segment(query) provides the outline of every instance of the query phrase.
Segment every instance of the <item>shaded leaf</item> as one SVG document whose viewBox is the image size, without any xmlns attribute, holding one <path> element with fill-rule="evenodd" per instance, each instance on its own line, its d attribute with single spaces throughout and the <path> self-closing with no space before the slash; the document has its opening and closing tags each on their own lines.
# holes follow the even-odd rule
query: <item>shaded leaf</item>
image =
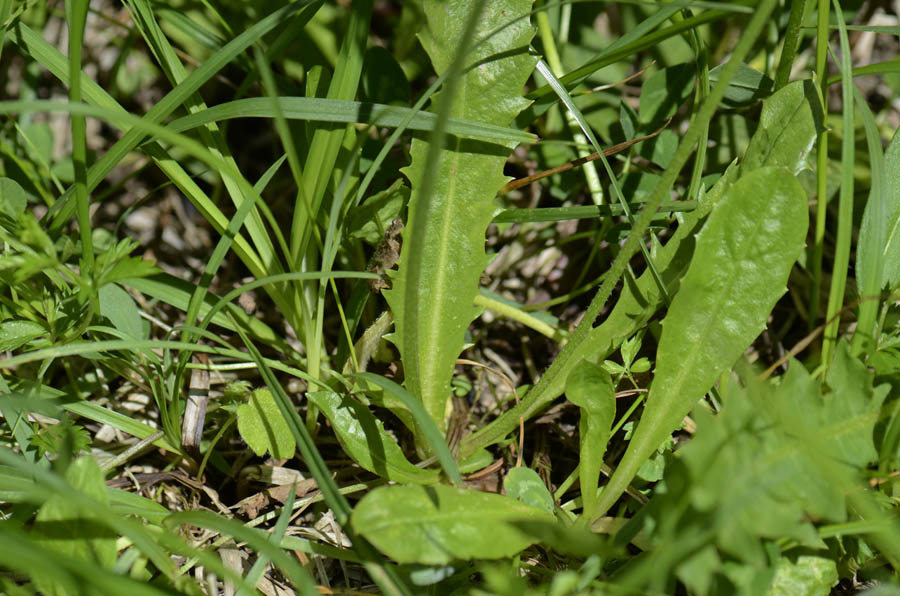
<svg viewBox="0 0 900 596">
<path fill-rule="evenodd" d="M 47 335 L 46 330 L 40 325 L 34 322 L 26 320 L 8 320 L 0 324 L 0 351 L 12 351 L 22 346 L 35 339 Z"/>
<path fill-rule="evenodd" d="M 370 102 L 391 105 L 408 106 L 410 99 L 410 86 L 403 70 L 393 55 L 386 49 L 380 46 L 373 46 L 366 50 L 362 71 L 361 80 L 362 100 Z"/>
<path fill-rule="evenodd" d="M 32 530 L 35 535 L 41 537 L 40 543 L 45 547 L 66 555 L 112 569 L 116 561 L 116 536 L 114 532 L 63 494 L 56 494 L 49 498 L 39 510 Z M 110 504 L 103 473 L 92 457 L 84 456 L 73 461 L 66 472 L 66 480 L 73 489 L 83 493 L 103 505 Z M 44 594 L 69 594 L 52 580 L 46 580 L 36 577 L 36 583 Z"/>
<path fill-rule="evenodd" d="M 351 210 L 347 217 L 345 229 L 350 239 L 362 239 L 373 246 L 377 246 L 383 237 L 385 232 L 389 227 L 393 219 L 399 215 L 409 197 L 409 189 L 402 180 L 398 179 L 388 188 L 367 198 L 362 204 Z"/>
<path fill-rule="evenodd" d="M 642 86 L 640 97 L 639 115 L 641 123 L 652 123 L 664 120 L 672 116 L 690 95 L 693 84 L 695 69 L 694 64 L 680 64 L 659 70 L 650 76 Z"/>
<path fill-rule="evenodd" d="M 6 216 L 8 222 L 15 222 L 24 211 L 27 205 L 28 195 L 16 181 L 10 178 L 4 177 L 0 177 L 0 215 Z"/>
<path fill-rule="evenodd" d="M 729 107 L 737 107 L 749 105 L 770 95 L 774 87 L 774 81 L 763 73 L 741 62 L 737 71 L 730 81 L 723 98 L 723 103 Z M 719 80 L 719 76 L 724 65 L 719 65 L 709 71 L 710 84 L 713 84 Z"/>
</svg>

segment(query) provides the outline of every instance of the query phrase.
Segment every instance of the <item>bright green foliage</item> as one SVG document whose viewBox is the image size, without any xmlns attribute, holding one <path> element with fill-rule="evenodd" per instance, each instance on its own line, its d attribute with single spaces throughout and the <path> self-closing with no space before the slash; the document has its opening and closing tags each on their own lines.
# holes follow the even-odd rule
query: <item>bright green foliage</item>
<svg viewBox="0 0 900 596">
<path fill-rule="evenodd" d="M 579 437 L 580 479 L 584 511 L 593 511 L 597 498 L 599 477 L 616 410 L 615 388 L 608 372 L 598 365 L 582 360 L 572 371 L 567 378 L 566 391 L 567 398 L 580 408 Z"/>
<path fill-rule="evenodd" d="M 709 191 L 701 196 L 699 207 L 686 215 L 673 236 L 654 256 L 654 262 L 670 294 L 675 294 L 694 253 L 695 236 L 706 217 L 741 173 L 746 173 L 763 166 L 780 166 L 796 173 L 808 168 L 808 158 L 821 123 L 819 101 L 812 83 L 798 81 L 787 86 L 764 101 L 759 124 L 740 166 L 732 165 Z M 586 340 L 573 353 L 568 366 L 573 366 L 582 358 L 599 363 L 644 326 L 665 302 L 649 270 L 632 283 L 624 284 L 620 295 L 612 311 L 600 325 L 590 331 Z M 564 371 L 555 383 L 546 390 L 544 400 L 549 401 L 562 394 L 566 375 Z"/>
<path fill-rule="evenodd" d="M 805 555 L 801 555 L 794 561 L 786 557 L 780 558 L 777 564 L 775 578 L 767 596 L 828 596 L 831 592 L 831 588 L 838 583 L 838 574 L 835 562 L 828 558 Z"/>
<path fill-rule="evenodd" d="M 697 595 L 735 593 L 733 589 L 712 591 L 716 574 L 728 575 L 734 561 L 763 574 L 769 558 L 765 544 L 770 540 L 789 538 L 814 550 L 824 546 L 810 520 L 841 522 L 847 518 L 846 495 L 862 482 L 859 472 L 876 457 L 872 436 L 888 386 L 872 388 L 872 374 L 852 356 L 846 343 L 840 343 L 826 387 L 809 375 L 799 362 L 793 361 L 780 383 L 749 379 L 747 388 L 732 380 L 722 386 L 723 412 L 715 418 L 701 410 L 697 412 L 699 430 L 666 473 L 666 488 L 648 505 L 648 515 L 660 525 L 658 550 L 677 549 L 683 535 L 706 535 L 709 545 L 690 554 L 685 551 L 677 574 Z M 814 574 L 816 581 L 803 580 L 815 594 L 826 594 L 837 579 L 832 567 L 821 560 L 801 562 L 803 556 L 795 563 L 779 560 L 770 594 L 804 593 L 784 590 L 802 575 Z"/>
<path fill-rule="evenodd" d="M 507 180 L 502 171 L 513 144 L 490 144 L 448 136 L 441 148 L 422 137 L 414 138 L 410 151 L 412 162 L 405 172 L 411 183 L 412 191 L 399 268 L 391 290 L 385 294 L 395 318 L 395 341 L 402 357 L 407 388 L 420 400 L 443 433 L 446 429 L 447 407 L 455 362 L 464 345 L 465 330 L 479 311 L 472 304 L 487 260 L 484 254 L 485 232 L 493 214 L 493 197 Z M 458 53 L 465 52 L 462 63 L 465 67 L 476 64 L 451 85 L 452 95 L 444 91 L 435 95 L 433 105 L 454 117 L 506 126 L 527 104 L 520 94 L 535 61 L 526 52 L 533 33 L 527 17 L 532 6 L 530 0 L 491 0 L 482 4 L 465 0 L 442 1 L 430 0 L 423 2 L 427 25 L 419 37 L 439 75 L 449 70 Z M 471 39 L 466 33 L 466 26 L 478 6 L 483 6 Z M 424 441 L 417 437 L 418 448 L 424 448 Z M 432 151 L 437 159 L 430 163 Z"/>
<path fill-rule="evenodd" d="M 391 558 L 401 563 L 445 564 L 457 559 L 484 558 L 489 559 L 513 556 L 535 540 L 516 527 L 514 522 L 543 521 L 554 521 L 552 514 L 501 495 L 439 485 L 429 487 L 408 485 L 381 487 L 370 492 L 356 506 L 351 518 L 353 528 Z"/>
<path fill-rule="evenodd" d="M 504 490 L 507 496 L 525 504 L 544 510 L 550 513 L 554 512 L 554 501 L 552 496 L 541 478 L 534 470 L 524 467 L 513 467 L 504 478 Z"/>
<path fill-rule="evenodd" d="M 56 494 L 48 499 L 39 510 L 32 531 L 35 536 L 41 536 L 40 545 L 69 556 L 99 565 L 110 570 L 116 562 L 116 537 L 114 532 L 82 508 L 72 503 L 65 494 Z M 89 496 L 102 505 L 109 505 L 109 500 L 102 472 L 92 457 L 84 456 L 73 461 L 66 472 L 66 480 L 73 489 Z M 46 581 L 40 576 L 35 576 L 35 582 L 44 594 L 61 596 L 68 593 L 52 581 Z"/>
<path fill-rule="evenodd" d="M 593 516 L 601 515 L 617 500 L 642 463 L 671 432 L 679 427 L 682 419 L 713 384 L 721 373 L 729 370 L 742 352 L 763 329 L 770 311 L 784 291 L 789 272 L 804 246 L 808 220 L 805 192 L 790 172 L 781 168 L 765 167 L 747 174 L 730 187 L 698 236 L 694 257 L 668 312 L 658 350 L 656 373 L 644 413 L 624 457 L 603 493 Z"/>
<path fill-rule="evenodd" d="M 247 403 L 239 405 L 236 412 L 239 433 L 243 439 L 257 455 L 262 456 L 269 452 L 275 459 L 283 459 L 293 457 L 296 445 L 295 440 L 271 393 L 268 389 L 258 389 L 249 394 Z"/>
<path fill-rule="evenodd" d="M 408 461 L 396 441 L 385 432 L 383 425 L 366 407 L 350 397 L 344 397 L 332 392 L 309 392 L 307 396 L 330 422 L 344 451 L 362 467 L 389 481 L 422 484 L 432 484 L 440 478 L 436 470 L 427 470 L 415 466 Z"/>
</svg>

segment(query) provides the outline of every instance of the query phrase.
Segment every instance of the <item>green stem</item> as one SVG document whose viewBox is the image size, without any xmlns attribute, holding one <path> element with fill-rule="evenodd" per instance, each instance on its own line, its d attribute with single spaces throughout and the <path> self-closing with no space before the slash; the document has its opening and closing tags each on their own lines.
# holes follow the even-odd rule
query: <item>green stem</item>
<svg viewBox="0 0 900 596">
<path fill-rule="evenodd" d="M 474 300 L 474 305 L 486 308 L 510 319 L 518 322 L 538 332 L 555 341 L 562 343 L 565 341 L 565 332 L 545 322 L 514 306 L 504 303 L 481 294 L 476 294 Z"/>
<path fill-rule="evenodd" d="M 791 3 L 791 8 L 780 59 L 776 74 L 775 83 L 775 91 L 779 90 L 789 82 L 790 74 L 798 45 L 798 41 L 800 36 L 800 27 L 802 18 L 805 11 L 806 0 L 796 0 Z"/>
<path fill-rule="evenodd" d="M 812 266 L 813 280 L 810 302 L 808 325 L 810 329 L 814 328 L 820 316 L 820 299 L 822 283 L 822 265 L 824 250 L 824 239 L 827 209 L 827 168 L 828 162 L 827 147 L 828 139 L 827 128 L 823 126 L 817 138 L 817 204 Z M 823 113 L 827 111 L 827 85 L 826 76 L 829 9 L 828 0 L 819 0 L 818 7 L 816 62 L 816 75 L 818 79 L 820 96 L 823 107 Z"/>
<path fill-rule="evenodd" d="M 853 166 L 855 157 L 853 83 L 850 74 L 850 51 L 848 37 L 839 3 L 834 0 L 835 13 L 840 29 L 841 62 L 840 69 L 843 75 L 842 82 L 842 150 L 841 154 L 842 172 L 839 196 L 838 223 L 832 274 L 826 318 L 828 322 L 823 335 L 822 362 L 825 366 L 829 366 L 838 338 L 840 319 L 837 315 L 842 308 L 846 286 L 852 238 L 854 181 Z"/>
</svg>

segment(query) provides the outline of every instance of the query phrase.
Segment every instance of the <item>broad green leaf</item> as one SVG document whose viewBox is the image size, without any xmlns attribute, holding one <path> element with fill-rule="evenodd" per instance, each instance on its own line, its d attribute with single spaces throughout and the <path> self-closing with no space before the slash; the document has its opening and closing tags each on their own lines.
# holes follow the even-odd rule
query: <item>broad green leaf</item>
<svg viewBox="0 0 900 596">
<path fill-rule="evenodd" d="M 514 467 L 505 475 L 503 484 L 506 495 L 511 498 L 530 506 L 552 513 L 555 505 L 553 497 L 542 479 L 534 470 L 524 467 Z"/>
<path fill-rule="evenodd" d="M 512 556 L 533 543 L 534 539 L 516 528 L 515 522 L 542 521 L 555 521 L 552 514 L 497 494 L 440 485 L 428 486 L 390 486 L 377 488 L 365 496 L 357 505 L 351 517 L 353 528 L 385 554 L 400 563 L 418 563 L 432 565 L 444 565 L 456 559 L 493 559 Z"/>
<path fill-rule="evenodd" d="M 833 588 L 839 581 L 838 571 L 835 561 L 828 558 L 809 555 L 800 555 L 795 561 L 783 556 L 778 560 L 775 577 L 769 590 L 767 596 L 828 596 Z"/>
<path fill-rule="evenodd" d="M 809 169 L 808 158 L 818 132 L 823 126 L 823 116 L 821 106 L 814 84 L 810 81 L 797 81 L 783 88 L 765 100 L 758 127 L 752 138 L 741 163 L 741 172 L 745 174 L 763 166 L 778 166 L 786 168 L 796 175 L 804 169 Z"/>
<path fill-rule="evenodd" d="M 659 70 L 650 76 L 642 86 L 640 97 L 639 115 L 641 123 L 652 123 L 662 121 L 672 116 L 691 93 L 695 71 L 695 66 L 691 64 L 680 64 Z"/>
<path fill-rule="evenodd" d="M 701 196 L 697 208 L 685 215 L 672 238 L 654 256 L 654 262 L 671 296 L 675 294 L 694 252 L 695 236 L 707 216 L 738 177 L 762 166 L 782 166 L 796 173 L 807 167 L 807 157 L 812 148 L 822 119 L 815 87 L 807 81 L 798 81 L 784 87 L 763 102 L 759 126 L 751 141 L 741 166 L 732 165 L 710 190 Z M 648 271 L 636 280 L 623 284 L 621 294 L 612 311 L 600 325 L 590 331 L 588 337 L 572 354 L 567 369 L 584 359 L 596 363 L 601 362 L 617 349 L 626 339 L 632 336 L 650 320 L 664 302 L 657 285 Z M 564 370 L 539 398 L 541 403 L 548 403 L 562 394 L 568 371 Z M 897 255 L 900 263 L 900 224 L 898 224 Z"/>
<path fill-rule="evenodd" d="M 107 284 L 100 288 L 99 293 L 100 311 L 101 315 L 109 319 L 115 328 L 124 334 L 137 339 L 147 339 L 138 309 L 131 297 L 126 291 L 116 284 Z"/>
<path fill-rule="evenodd" d="M 456 360 L 463 348 L 465 331 L 479 311 L 472 305 L 487 258 L 484 251 L 486 230 L 494 213 L 493 198 L 507 180 L 502 170 L 514 143 L 490 144 L 449 136 L 435 144 L 417 135 L 411 146 L 411 164 L 405 171 L 412 189 L 399 267 L 392 289 L 384 294 L 395 317 L 395 338 L 404 366 L 406 388 L 421 401 L 441 432 L 445 432 L 450 383 Z M 449 116 L 506 127 L 527 103 L 520 94 L 535 62 L 525 50 L 534 34 L 527 17 L 532 9 L 530 0 L 490 0 L 484 3 L 426 0 L 424 4 L 427 25 L 420 38 L 439 75 L 449 69 L 458 52 L 483 39 L 464 59 L 464 64 L 477 64 L 434 96 L 433 103 Z M 463 38 L 475 7 L 483 8 L 474 30 L 474 40 Z M 425 449 L 425 439 L 417 432 L 417 448 Z M 501 26 L 499 34 L 490 35 Z"/>
<path fill-rule="evenodd" d="M 37 536 L 41 536 L 41 545 L 61 553 L 111 569 L 116 561 L 116 537 L 114 532 L 90 513 L 70 500 L 66 494 L 56 494 L 49 498 L 38 511 L 32 531 Z M 108 506 L 109 500 L 102 471 L 92 457 L 84 456 L 73 461 L 66 472 L 66 479 L 72 489 L 88 496 L 102 505 Z M 53 581 L 45 582 L 38 580 L 38 584 L 44 594 L 66 594 Z"/>
<path fill-rule="evenodd" d="M 602 514 L 618 499 L 641 465 L 665 437 L 678 427 L 682 419 L 713 384 L 721 373 L 730 369 L 742 352 L 765 327 L 767 317 L 778 298 L 784 293 L 788 274 L 803 249 L 808 223 L 808 210 L 805 192 L 790 171 L 782 168 L 764 167 L 745 175 L 728 190 L 699 235 L 693 260 L 668 311 L 658 349 L 656 373 L 643 415 L 624 457 L 601 495 L 594 517 Z"/>
<path fill-rule="evenodd" d="M 248 403 L 242 404 L 238 407 L 236 412 L 239 433 L 244 440 L 258 456 L 262 456 L 268 451 L 275 459 L 285 459 L 293 457 L 296 445 L 295 440 L 288 425 L 284 419 L 269 389 L 257 389 L 250 394 Z"/>
<path fill-rule="evenodd" d="M 615 388 L 609 373 L 600 366 L 582 359 L 570 372 L 566 382 L 566 395 L 569 400 L 580 408 L 579 437 L 579 447 L 580 453 L 579 474 L 584 511 L 592 511 L 597 498 L 600 473 L 616 410 Z"/>
<path fill-rule="evenodd" d="M 417 467 L 408 461 L 396 441 L 385 431 L 382 423 L 362 404 L 347 396 L 343 397 L 333 392 L 307 392 L 308 399 L 317 406 L 325 417 L 329 420 L 343 450 L 348 455 L 362 467 L 389 481 L 401 483 L 431 484 L 439 481 L 439 475 L 436 471 Z"/>
</svg>

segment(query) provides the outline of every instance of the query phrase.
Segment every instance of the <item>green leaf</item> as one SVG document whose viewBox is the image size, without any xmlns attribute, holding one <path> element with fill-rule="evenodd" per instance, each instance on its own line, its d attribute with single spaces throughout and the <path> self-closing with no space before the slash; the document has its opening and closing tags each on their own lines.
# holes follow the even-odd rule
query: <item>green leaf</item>
<svg viewBox="0 0 900 596">
<path fill-rule="evenodd" d="M 553 515 L 497 494 L 439 485 L 429 486 L 396 486 L 380 487 L 367 494 L 357 505 L 351 517 L 353 528 L 384 553 L 400 563 L 418 563 L 432 565 L 444 565 L 455 559 L 493 559 L 512 556 L 533 543 L 534 539 L 516 528 L 514 522 L 541 521 L 554 521 Z"/>
<path fill-rule="evenodd" d="M 723 97 L 723 104 L 729 107 L 739 107 L 749 105 L 770 95 L 774 86 L 774 81 L 763 73 L 742 63 L 735 74 L 731 79 Z M 719 65 L 709 71 L 710 83 L 715 83 L 718 79 L 723 65 Z"/>
<path fill-rule="evenodd" d="M 787 169 L 766 167 L 755 170 L 739 179 L 726 193 L 698 236 L 694 258 L 668 311 L 658 349 L 656 373 L 642 418 L 623 458 L 602 494 L 594 516 L 602 514 L 618 499 L 644 461 L 650 456 L 664 438 L 679 426 L 682 419 L 713 384 L 720 374 L 730 369 L 742 352 L 765 327 L 767 318 L 776 301 L 784 292 L 788 274 L 803 248 L 808 224 L 808 210 L 805 192 Z"/>
<path fill-rule="evenodd" d="M 569 374 L 566 384 L 566 397 L 580 408 L 579 438 L 580 458 L 579 470 L 584 511 L 593 511 L 597 499 L 599 478 L 607 445 L 616 411 L 615 390 L 610 374 L 601 366 L 582 360 Z"/>
<path fill-rule="evenodd" d="M 36 536 L 40 536 L 42 545 L 57 552 L 100 565 L 110 570 L 116 562 L 116 537 L 114 532 L 81 507 L 72 503 L 66 494 L 55 494 L 44 503 L 38 512 L 32 531 Z M 109 506 L 109 499 L 102 471 L 92 457 L 84 456 L 73 461 L 66 472 L 66 479 L 72 489 L 90 497 L 101 505 Z M 54 582 L 37 579 L 42 592 L 46 594 L 64 594 Z"/>
<path fill-rule="evenodd" d="M 724 196 L 726 191 L 741 175 L 763 166 L 782 166 L 796 173 L 807 167 L 807 157 L 813 146 L 822 119 L 815 86 L 807 81 L 798 81 L 786 86 L 764 101 L 759 124 L 740 166 L 732 165 L 710 190 L 701 195 L 698 208 L 686 214 L 674 235 L 654 257 L 654 262 L 670 294 L 675 294 L 694 252 L 695 236 L 705 218 Z M 600 325 L 590 331 L 588 337 L 573 353 L 567 366 L 573 366 L 583 358 L 596 363 L 606 358 L 648 322 L 664 302 L 657 285 L 649 272 L 645 272 L 633 283 L 624 284 L 621 294 L 612 311 Z M 542 401 L 550 402 L 563 393 L 567 373 L 564 369 L 542 396 Z M 900 264 L 900 224 L 898 224 L 896 252 Z"/>
<path fill-rule="evenodd" d="M 15 350 L 33 340 L 47 335 L 46 329 L 37 323 L 26 320 L 8 320 L 0 324 L 0 351 L 10 351 Z"/>
<path fill-rule="evenodd" d="M 507 180 L 502 170 L 514 143 L 492 144 L 448 136 L 444 144 L 441 130 L 435 143 L 416 136 L 411 147 L 411 164 L 404 172 L 411 181 L 412 192 L 398 271 L 385 295 L 395 319 L 395 341 L 403 362 L 406 386 L 422 403 L 442 433 L 446 430 L 447 405 L 455 362 L 463 348 L 465 331 L 478 312 L 473 303 L 487 259 L 484 251 L 486 230 L 494 212 L 493 198 Z M 450 69 L 457 52 L 471 45 L 465 30 L 475 8 L 483 8 L 475 26 L 474 40 L 486 39 L 465 56 L 465 64 L 479 64 L 463 73 L 433 97 L 433 104 L 444 110 L 442 115 L 507 127 L 517 113 L 528 104 L 520 95 L 535 60 L 524 51 L 534 34 L 527 18 L 531 9 L 530 0 L 490 0 L 484 3 L 429 1 L 424 2 L 427 26 L 420 38 L 439 75 Z M 417 448 L 425 449 L 425 439 L 417 432 Z M 501 34 L 490 35 L 502 25 Z"/>
<path fill-rule="evenodd" d="M 661 121 L 671 117 L 690 95 L 696 67 L 692 64 L 680 64 L 657 71 L 648 78 L 641 89 L 639 110 L 640 122 L 645 123 L 652 123 Z"/>
<path fill-rule="evenodd" d="M 544 482 L 534 470 L 524 467 L 513 467 L 506 475 L 503 482 L 505 493 L 509 497 L 527 505 L 552 513 L 555 505 L 553 497 Z"/>
<path fill-rule="evenodd" d="M 801 555 L 794 561 L 786 557 L 779 558 L 776 568 L 776 575 L 766 596 L 828 596 L 831 592 L 831 588 L 838 584 L 839 578 L 836 563 L 832 560 L 827 558 L 808 555 Z"/>
<path fill-rule="evenodd" d="M 264 388 L 251 392 L 248 403 L 238 406 L 236 414 L 238 423 L 238 429 L 243 439 L 259 457 L 268 452 L 276 459 L 284 459 L 293 457 L 296 445 L 295 440 L 276 403 L 274 398 L 268 389 Z"/>
<path fill-rule="evenodd" d="M 408 461 L 394 439 L 385 432 L 383 425 L 366 407 L 348 396 L 341 396 L 331 391 L 307 392 L 307 397 L 319 408 L 324 416 L 329 420 L 341 446 L 346 453 L 363 468 L 393 482 L 404 483 L 430 484 L 440 480 L 437 471 L 417 467 Z"/>
<path fill-rule="evenodd" d="M 435 422 L 430 418 L 422 403 L 418 402 L 410 393 L 390 379 L 370 373 L 357 373 L 356 377 L 367 381 L 381 388 L 386 392 L 382 403 L 393 405 L 392 410 L 396 413 L 401 411 L 395 404 L 399 401 L 412 418 L 415 429 L 419 431 L 423 445 L 435 454 L 448 478 L 456 485 L 460 485 L 462 481 L 458 466 L 446 442 L 439 431 Z"/>
<path fill-rule="evenodd" d="M 107 284 L 99 289 L 100 314 L 111 321 L 114 327 L 126 335 L 136 339 L 148 339 L 144 331 L 144 327 L 137 307 L 129 294 L 117 284 Z"/>
<path fill-rule="evenodd" d="M 28 195 L 16 181 L 10 178 L 4 177 L 0 177 L 0 215 L 8 217 L 10 221 L 15 222 L 24 211 L 27 205 Z"/>
<path fill-rule="evenodd" d="M 361 97 L 364 101 L 381 104 L 407 106 L 409 104 L 411 92 L 409 83 L 403 70 L 393 55 L 386 49 L 380 46 L 373 46 L 366 50 L 363 64 L 361 85 L 362 89 Z"/>
<path fill-rule="evenodd" d="M 796 175 L 804 169 L 809 169 L 808 157 L 813 147 L 816 136 L 823 126 L 823 116 L 815 85 L 810 81 L 798 81 L 785 87 L 765 100 L 758 127 L 751 140 L 741 164 L 741 172 L 745 174 L 755 169 L 766 166 L 778 166 L 786 168 Z"/>
</svg>

